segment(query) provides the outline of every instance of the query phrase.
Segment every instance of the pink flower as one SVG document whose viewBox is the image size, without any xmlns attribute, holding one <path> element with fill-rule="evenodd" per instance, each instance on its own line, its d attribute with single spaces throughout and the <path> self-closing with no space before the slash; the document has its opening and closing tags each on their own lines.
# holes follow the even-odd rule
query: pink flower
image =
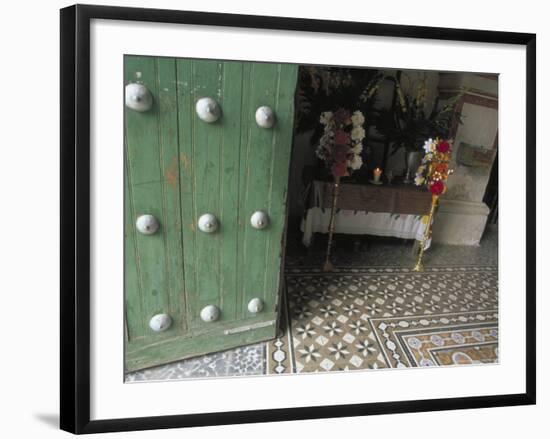
<svg viewBox="0 0 550 439">
<path fill-rule="evenodd" d="M 347 157 L 350 152 L 350 147 L 344 144 L 337 144 L 333 146 L 332 151 L 332 157 L 334 161 L 339 162 L 347 160 L 348 157 Z"/>
<path fill-rule="evenodd" d="M 349 175 L 348 172 L 347 165 L 347 161 L 342 161 L 338 162 L 334 162 L 331 168 L 332 175 L 335 177 L 340 177 Z"/>
<path fill-rule="evenodd" d="M 337 145 L 346 145 L 350 143 L 350 134 L 342 130 L 338 130 L 335 134 L 334 141 Z"/>
</svg>

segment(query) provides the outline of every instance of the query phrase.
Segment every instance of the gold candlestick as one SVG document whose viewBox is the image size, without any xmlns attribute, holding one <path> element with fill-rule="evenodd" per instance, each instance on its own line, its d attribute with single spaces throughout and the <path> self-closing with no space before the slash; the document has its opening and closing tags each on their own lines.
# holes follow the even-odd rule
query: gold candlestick
<svg viewBox="0 0 550 439">
<path fill-rule="evenodd" d="M 426 242 L 430 235 L 432 225 L 432 221 L 435 210 L 438 201 L 439 195 L 432 195 L 432 199 L 431 206 L 428 218 L 428 222 L 425 229 L 422 239 L 417 261 L 416 264 L 412 271 L 419 272 L 423 271 L 423 267 L 422 260 L 424 252 Z"/>
<path fill-rule="evenodd" d="M 323 267 L 323 271 L 328 272 L 333 271 L 333 266 L 330 260 L 331 248 L 334 229 L 334 224 L 335 216 L 337 205 L 337 201 L 339 192 L 340 178 L 339 176 L 335 176 L 334 179 L 332 204 L 331 211 L 331 215 L 330 219 L 328 232 L 329 232 L 325 262 Z"/>
</svg>

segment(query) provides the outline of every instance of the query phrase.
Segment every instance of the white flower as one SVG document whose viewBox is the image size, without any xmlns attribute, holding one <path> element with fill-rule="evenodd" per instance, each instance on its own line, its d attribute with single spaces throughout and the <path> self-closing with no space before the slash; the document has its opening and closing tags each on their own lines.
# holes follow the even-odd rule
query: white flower
<svg viewBox="0 0 550 439">
<path fill-rule="evenodd" d="M 351 149 L 351 151 L 355 154 L 359 154 L 362 152 L 363 148 L 363 146 L 361 142 L 357 142 Z"/>
<path fill-rule="evenodd" d="M 425 180 L 425 178 L 423 176 L 419 175 L 417 175 L 415 179 L 415 185 L 419 186 L 423 184 Z"/>
<path fill-rule="evenodd" d="M 352 129 L 351 134 L 351 139 L 354 140 L 363 140 L 365 136 L 365 130 L 360 126 L 356 126 Z"/>
<path fill-rule="evenodd" d="M 423 174 L 426 168 L 426 166 L 424 165 L 420 165 L 417 170 L 417 174 Z"/>
<path fill-rule="evenodd" d="M 331 139 L 330 133 L 325 133 L 320 139 L 320 144 L 324 146 L 330 143 Z"/>
<path fill-rule="evenodd" d="M 333 114 L 332 112 L 328 111 L 326 112 L 321 113 L 320 120 L 320 121 L 322 124 L 326 125 L 331 121 Z"/>
<path fill-rule="evenodd" d="M 349 163 L 349 168 L 350 166 L 353 170 L 357 170 L 360 169 L 363 164 L 363 163 L 362 159 L 360 155 L 354 155 L 354 156 L 350 162 Z"/>
<path fill-rule="evenodd" d="M 326 160 L 327 158 L 327 150 L 322 146 L 324 145 L 319 145 L 316 150 L 316 153 L 317 157 L 323 160 Z"/>
<path fill-rule="evenodd" d="M 324 134 L 334 137 L 333 124 L 331 123 L 326 123 L 328 124 L 324 125 Z"/>
<path fill-rule="evenodd" d="M 352 122 L 354 126 L 359 126 L 363 124 L 365 120 L 363 114 L 359 111 L 358 110 L 354 112 L 351 118 Z"/>
<path fill-rule="evenodd" d="M 424 149 L 426 153 L 434 152 L 436 148 L 436 143 L 432 140 L 434 139 L 429 138 L 424 144 Z"/>
</svg>

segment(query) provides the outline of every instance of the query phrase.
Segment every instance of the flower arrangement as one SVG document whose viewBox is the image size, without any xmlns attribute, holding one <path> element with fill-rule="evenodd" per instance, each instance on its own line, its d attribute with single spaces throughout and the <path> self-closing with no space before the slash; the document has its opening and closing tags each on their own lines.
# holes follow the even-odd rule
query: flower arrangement
<svg viewBox="0 0 550 439">
<path fill-rule="evenodd" d="M 317 157 L 324 161 L 333 176 L 338 177 L 348 176 L 356 170 L 360 169 L 363 164 L 361 153 L 363 149 L 363 140 L 365 136 L 365 130 L 363 127 L 365 120 L 363 113 L 357 110 L 353 114 L 348 110 L 341 108 L 334 113 L 329 111 L 321 113 L 320 122 L 324 127 L 323 133 L 316 151 Z"/>
<path fill-rule="evenodd" d="M 424 148 L 425 154 L 420 165 L 417 170 L 415 180 L 415 184 L 418 186 L 425 184 L 431 192 L 433 196 L 438 196 L 444 193 L 447 189 L 446 184 L 447 178 L 453 172 L 449 167 L 449 162 L 451 157 L 452 147 L 451 141 L 437 138 L 434 140 L 431 138 L 424 142 Z"/>
</svg>

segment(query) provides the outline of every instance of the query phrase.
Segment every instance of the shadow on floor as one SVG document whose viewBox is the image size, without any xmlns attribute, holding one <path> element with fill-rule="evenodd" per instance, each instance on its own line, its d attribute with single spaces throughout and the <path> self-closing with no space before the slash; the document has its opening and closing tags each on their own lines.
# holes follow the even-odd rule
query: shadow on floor
<svg viewBox="0 0 550 439">
<path fill-rule="evenodd" d="M 59 415 L 57 414 L 45 414 L 41 413 L 39 414 L 34 414 L 34 417 L 40 421 L 44 424 L 50 427 L 50 428 L 59 429 Z"/>
</svg>

